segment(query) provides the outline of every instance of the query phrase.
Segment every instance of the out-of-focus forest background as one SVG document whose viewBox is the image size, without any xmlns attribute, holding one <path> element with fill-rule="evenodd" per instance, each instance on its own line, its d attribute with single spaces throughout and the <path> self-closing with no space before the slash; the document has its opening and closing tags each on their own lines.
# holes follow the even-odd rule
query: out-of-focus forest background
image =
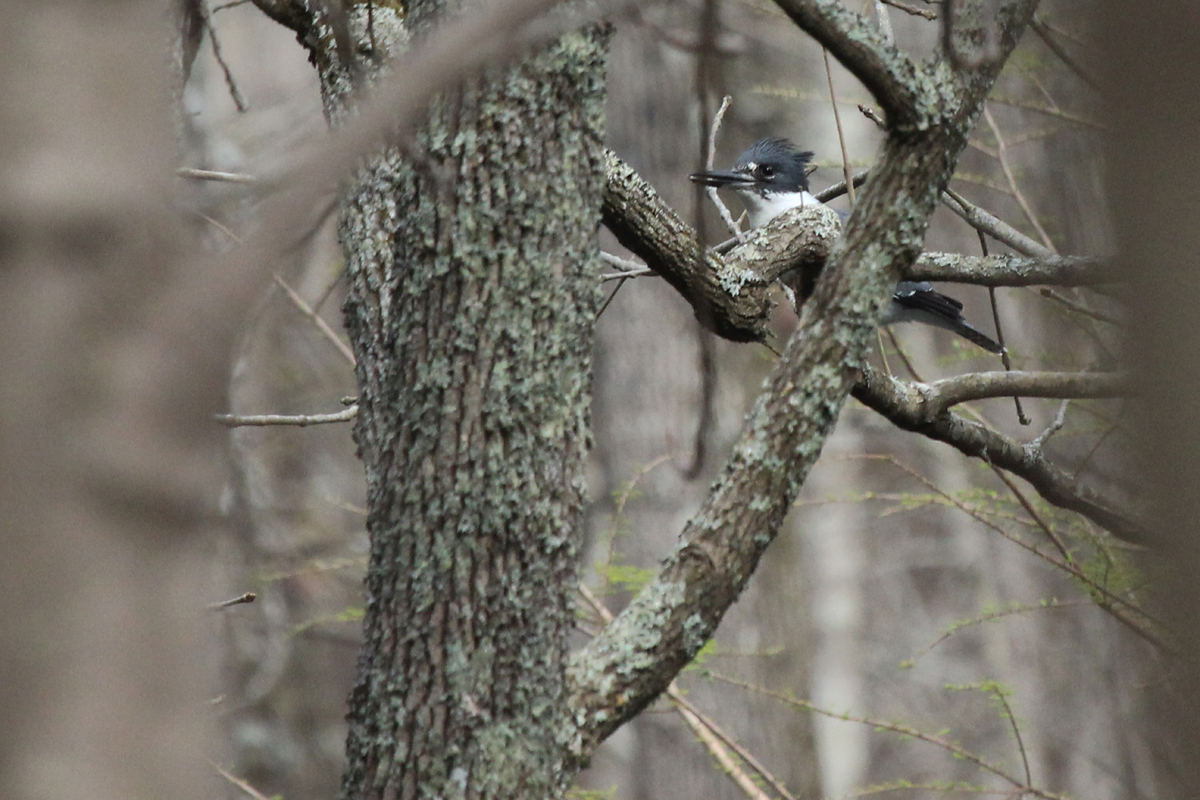
<svg viewBox="0 0 1200 800">
<path fill-rule="evenodd" d="M 1078 586 L 997 532 L 1028 538 L 1035 523 L 997 474 L 947 447 L 901 431 L 853 402 L 843 415 L 782 537 L 702 658 L 703 669 L 767 690 L 802 697 L 829 711 L 891 720 L 946 737 L 1007 764 L 1022 756 L 995 686 L 1003 687 L 1030 769 L 1043 784 L 1086 798 L 1141 797 L 1151 773 L 1139 726 L 1144 643 L 1086 601 Z M 237 533 L 214 553 L 230 594 L 254 588 L 260 600 L 223 615 L 229 689 L 221 708 L 232 770 L 266 793 L 295 798 L 330 796 L 336 789 L 345 735 L 342 717 L 358 645 L 366 543 L 361 471 L 345 426 L 237 429 L 230 434 L 230 481 L 225 499 Z M 699 330 L 688 305 L 660 280 L 646 277 L 622 287 L 600 319 L 597 342 L 587 551 L 588 585 L 617 608 L 668 550 L 713 477 L 774 356 L 765 346 L 727 343 Z M 1100 151 L 1101 105 L 1095 91 L 1032 31 L 1011 60 L 952 187 L 1060 253 L 1111 252 Z M 184 95 L 189 166 L 239 173 L 259 173 L 291 143 L 291 132 L 321 114 L 316 77 L 290 33 L 246 3 L 213 14 L 223 66 L 206 43 Z M 679 681 L 690 699 L 754 754 L 799 797 L 840 796 L 887 782 L 973 781 L 978 770 L 940 748 L 808 712 L 693 669 Z M 617 19 L 609 70 L 608 143 L 686 217 L 698 206 L 686 174 L 702 165 L 694 3 L 649 6 Z M 734 1 L 720 6 L 719 91 L 733 98 L 718 139 L 719 167 L 762 135 L 785 135 L 818 154 L 814 190 L 842 179 L 840 148 L 821 49 L 767 4 Z M 301 310 L 293 292 L 338 330 L 341 258 L 331 225 L 287 262 L 243 329 L 230 382 L 230 409 L 238 414 L 331 411 L 355 389 L 343 350 Z M 620 798 L 740 797 L 684 722 L 664 706 L 624 728 L 601 749 L 579 786 Z M 1029 288 L 997 291 L 999 318 L 1018 369 L 1086 369 L 1114 365 L 1122 348 L 1116 325 L 1074 311 L 1069 289 L 1050 299 Z M 1072 401 L 1047 447 L 1054 457 L 1093 481 L 1112 479 L 1129 435 L 1124 401 Z M 1000 367 L 998 359 L 941 331 L 902 326 L 895 337 L 923 380 Z M 197 185 L 192 223 L 219 249 L 253 218 L 253 203 L 236 186 Z M 871 97 L 834 62 L 833 82 L 852 167 L 869 167 L 878 143 L 877 127 L 855 107 Z M 1088 69 L 1096 54 L 1088 18 L 1061 2 L 1039 12 L 1054 42 Z M 1009 434 L 1031 439 L 1053 424 L 1062 402 L 1025 400 L 1030 426 L 1019 425 L 1011 399 L 979 402 L 975 411 Z M 976 231 L 943 208 L 929 233 L 927 249 L 979 254 Z M 892 8 L 888 19 L 901 46 L 927 52 L 937 45 L 937 24 Z M 966 303 L 966 316 L 985 331 L 993 330 L 987 289 L 943 286 Z M 1025 495 L 1052 525 L 1083 525 L 1044 504 Z M 883 338 L 891 370 L 906 370 L 891 338 Z M 705 443 L 701 470 L 691 480 L 699 430 Z M 784 337 L 795 320 L 782 306 L 775 325 Z M 705 203 L 706 225 L 715 241 L 723 227 Z M 246 103 L 238 110 L 229 81 Z"/>
<path fill-rule="evenodd" d="M 168 796 L 182 782 L 204 796 L 332 797 L 338 790 L 346 732 L 344 717 L 359 644 L 367 545 L 362 468 L 346 425 L 233 428 L 217 454 L 207 411 L 224 392 L 232 414 L 337 412 L 356 386 L 340 323 L 342 257 L 332 221 L 288 251 L 266 289 L 229 271 L 179 277 L 189 233 L 217 258 L 253 231 L 264 186 L 181 178 L 161 187 L 174 166 L 267 176 L 322 116 L 317 77 L 293 35 L 248 3 L 211 4 L 211 24 L 181 96 L 175 138 L 127 116 L 149 95 L 171 103 L 164 24 L 137 5 L 42 19 L 38 31 L 3 23 L 27 18 L 0 8 L 0 130 L 21 131 L 0 144 L 0 375 L 0 488 L 6 519 L 0 626 L 0 770 L 14 796 Z M 978 764 L 953 755 L 951 742 L 1056 795 L 1089 800 L 1163 797 L 1170 756 L 1153 734 L 1164 718 L 1147 696 L 1162 686 L 1161 653 L 1098 606 L 1087 588 L 1022 547 L 1049 529 L 1070 533 L 1089 574 L 1136 585 L 1139 547 L 1116 543 L 1117 559 L 1086 543 L 1100 531 L 949 447 L 903 431 L 851 400 L 780 537 L 714 639 L 677 683 L 693 706 L 751 753 L 798 799 L 886 793 L 923 798 L 969 792 L 983 780 Z M 657 277 L 623 284 L 597 323 L 584 583 L 615 612 L 668 551 L 714 477 L 775 356 L 766 346 L 728 343 L 700 330 L 690 307 Z M 1102 155 L 1113 114 L 1093 84 L 1105 77 L 1113 41 L 1077 3 L 1045 2 L 998 84 L 950 187 L 1056 252 L 1110 256 L 1117 247 L 1107 193 L 1117 191 Z M 835 61 L 829 78 L 821 49 L 766 2 L 722 2 L 710 111 L 724 94 L 733 100 L 718 137 L 718 167 L 763 135 L 783 135 L 817 153 L 814 190 L 842 180 L 842 143 L 855 170 L 873 161 L 880 134 L 857 106 L 872 99 Z M 705 113 L 696 93 L 698 2 L 628 9 L 616 18 L 609 69 L 608 144 L 687 219 L 702 213 L 710 240 L 725 238 L 723 224 L 686 178 L 700 166 Z M 580 798 L 743 798 L 683 718 L 664 702 L 615 733 L 576 782 Z M 1079 290 L 997 289 L 994 302 L 1015 369 L 1113 370 L 1126 363 L 1121 298 Z M 1123 494 L 1144 419 L 1124 400 L 1024 400 L 1025 426 L 1010 398 L 974 402 L 971 412 L 1012 437 L 1039 442 L 1056 462 L 1103 493 Z M 922 381 L 1000 367 L 998 359 L 942 331 L 907 326 L 882 334 L 873 364 Z M 1134 291 L 1143 357 L 1190 287 L 1163 292 L 1163 275 L 1147 265 L 1147 290 Z M 938 47 L 938 24 L 888 3 L 885 18 L 900 46 L 920 54 Z M 934 217 L 926 249 L 978 255 L 977 232 L 943 207 Z M 982 330 L 994 330 L 988 289 L 942 285 Z M 236 298 L 211 317 L 186 302 L 188 282 Z M 139 759 L 154 767 L 92 785 L 89 769 Z M 137 131 L 109 149 L 89 149 L 87 128 Z M 1181 158 L 1150 172 L 1164 188 L 1191 173 Z M 41 145 L 60 160 L 27 159 L 29 130 L 55 130 Z M 121 59 L 155 36 L 164 42 L 161 62 Z M 184 546 L 160 537 L 183 519 L 200 518 Z M 250 591 L 257 601 L 206 612 L 204 604 Z M 1151 375 L 1187 373 L 1186 336 L 1176 338 L 1183 355 Z M 1174 456 L 1162 448 L 1136 465 L 1147 474 Z M 781 342 L 796 321 L 781 305 L 774 327 Z M 1185 192 L 1172 224 L 1194 229 Z M 1196 29 L 1163 16 L 1164 39 Z M 934 742 L 884 729 L 880 719 L 927 734 Z M 1181 401 L 1162 413 L 1173 425 L 1191 409 Z M 1157 152 L 1122 154 L 1151 171 Z M 582 602 L 578 643 L 594 628 Z M 1191 441 L 1173 426 L 1155 444 Z M 132 272 L 129 252 L 161 271 Z M 1195 597 L 1171 594 L 1181 619 Z M 909 0 L 912 9 L 935 14 L 938 5 Z M 206 487 L 223 486 L 215 514 Z M 1182 538 L 1190 519 L 1167 516 Z M 1176 470 L 1169 485 L 1186 485 L 1190 471 Z M 603 230 L 602 248 L 624 255 Z"/>
</svg>

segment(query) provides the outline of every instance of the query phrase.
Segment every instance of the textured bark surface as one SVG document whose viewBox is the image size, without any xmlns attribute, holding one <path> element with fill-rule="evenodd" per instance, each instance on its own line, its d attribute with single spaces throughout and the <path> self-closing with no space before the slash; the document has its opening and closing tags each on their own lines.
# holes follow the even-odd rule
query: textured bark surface
<svg viewBox="0 0 1200 800">
<path fill-rule="evenodd" d="M 574 624 L 569 601 L 576 579 L 578 513 L 582 507 L 592 331 L 597 296 L 595 246 L 603 172 L 602 123 L 604 32 L 594 29 L 564 37 L 521 64 L 488 73 L 436 105 L 421 138 L 416 169 L 392 153 L 367 168 L 346 206 L 341 227 L 351 283 L 345 315 L 358 360 L 360 407 L 356 437 L 367 474 L 371 544 L 364 648 L 352 697 L 343 797 L 553 797 L 565 790 L 572 747 L 564 684 L 567 634 Z"/>
</svg>

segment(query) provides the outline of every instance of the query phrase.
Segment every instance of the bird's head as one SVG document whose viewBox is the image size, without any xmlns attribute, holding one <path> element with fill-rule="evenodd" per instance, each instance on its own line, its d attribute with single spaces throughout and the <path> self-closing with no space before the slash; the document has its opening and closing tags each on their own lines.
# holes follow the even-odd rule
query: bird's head
<svg viewBox="0 0 1200 800">
<path fill-rule="evenodd" d="M 766 138 L 757 142 L 741 154 L 732 170 L 693 173 L 689 176 L 693 182 L 708 186 L 731 188 L 737 192 L 751 213 L 751 227 L 757 227 L 788 208 L 814 201 L 808 193 L 808 175 L 813 169 L 810 163 L 813 157 L 813 152 L 800 150 L 786 138 Z"/>
</svg>

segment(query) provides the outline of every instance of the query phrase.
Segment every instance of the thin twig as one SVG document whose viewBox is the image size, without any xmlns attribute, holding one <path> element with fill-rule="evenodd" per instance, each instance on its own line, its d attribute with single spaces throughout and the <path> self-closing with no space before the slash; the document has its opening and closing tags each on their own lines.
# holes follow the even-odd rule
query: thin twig
<svg viewBox="0 0 1200 800">
<path fill-rule="evenodd" d="M 992 686 L 991 691 L 1002 705 L 1004 715 L 1010 722 L 1023 765 L 1026 785 L 1032 785 L 1031 771 L 1026 749 L 1023 742 L 1015 716 L 1007 699 L 1006 693 L 997 686 Z"/>
<path fill-rule="evenodd" d="M 601 274 L 600 278 L 601 282 L 606 282 L 612 280 L 624 280 L 653 275 L 655 275 L 654 271 L 647 267 L 642 267 L 630 271 L 614 273 L 607 273 Z"/>
<path fill-rule="evenodd" d="M 177 175 L 194 180 L 211 181 L 250 185 L 258 184 L 260 180 L 253 175 L 201 169 L 181 167 L 176 170 Z"/>
<path fill-rule="evenodd" d="M 1049 235 L 1039 221 L 1036 214 L 1020 189 L 1013 172 L 1007 153 L 1007 144 L 988 107 L 984 106 L 984 117 L 997 142 L 997 158 L 1015 199 L 1028 220 L 1039 234 L 1045 247 L 1055 254 L 1059 253 Z"/>
<path fill-rule="evenodd" d="M 267 426 L 288 426 L 305 427 L 311 425 L 336 423 L 350 421 L 354 419 L 359 411 L 356 403 L 343 411 L 324 414 L 302 415 L 244 415 L 222 414 L 214 415 L 216 421 L 228 427 Z"/>
<path fill-rule="evenodd" d="M 339 351 L 352 366 L 356 364 L 356 359 L 350 348 L 314 310 L 276 273 L 274 280 L 285 292 L 294 305 L 307 317 L 311 320 L 321 332 Z"/>
<path fill-rule="evenodd" d="M 1022 233 L 985 210 L 965 199 L 962 195 L 947 187 L 942 197 L 942 202 L 970 225 L 1024 255 L 1041 258 L 1052 258 L 1058 254 Z"/>
<path fill-rule="evenodd" d="M 1060 304 L 1068 310 L 1111 325 L 1119 326 L 1123 324 L 1121 320 L 1115 318 L 1093 310 L 1075 302 L 1047 287 L 1039 289 L 1039 294 Z"/>
<path fill-rule="evenodd" d="M 716 680 L 775 699 L 788 705 L 831 718 L 863 724 L 884 731 L 919 740 L 944 750 L 1009 783 L 1018 790 L 1048 800 L 1068 800 L 1063 795 L 1031 786 L 1008 774 L 1005 770 L 946 738 L 930 734 L 903 724 L 847 713 L 838 713 L 820 707 L 809 701 L 775 692 L 760 686 L 725 676 L 710 670 L 705 673 Z"/>
<path fill-rule="evenodd" d="M 210 761 L 210 763 L 217 772 L 228 781 L 240 789 L 255 800 L 271 800 L 268 797 L 245 781 L 233 775 L 215 763 Z"/>
<path fill-rule="evenodd" d="M 1038 36 L 1057 57 L 1078 77 L 1087 85 L 1094 90 L 1101 91 L 1099 82 L 1053 38 L 1049 28 L 1035 15 L 1030 22 L 1030 26 Z"/>
<path fill-rule="evenodd" d="M 709 171 L 714 169 L 716 142 L 717 135 L 722 124 L 724 116 L 731 104 L 731 96 L 725 95 L 713 119 L 708 140 L 705 169 Z M 742 244 L 745 240 L 744 235 L 728 208 L 720 198 L 716 187 L 706 187 L 706 194 L 717 209 L 720 216 L 737 241 Z"/>
<path fill-rule="evenodd" d="M 613 525 L 609 533 L 605 566 L 611 565 L 614 555 L 614 546 L 619 530 L 619 524 L 627 504 L 640 481 L 656 467 L 673 459 L 674 453 L 667 453 L 656 458 L 636 471 L 620 492 L 616 493 L 613 517 Z M 609 577 L 606 570 L 601 576 L 602 580 L 599 592 L 599 598 L 605 598 L 609 588 Z M 587 588 L 580 583 L 580 590 L 590 603 L 602 605 L 602 600 L 595 598 Z"/>
<path fill-rule="evenodd" d="M 837 104 L 837 98 L 834 86 L 828 50 L 823 49 L 823 54 L 832 107 L 841 150 L 844 178 L 849 205 L 853 208 L 855 201 L 855 184 Z"/>
<path fill-rule="evenodd" d="M 222 601 L 215 602 L 208 605 L 206 609 L 213 610 L 218 610 L 242 604 L 253 603 L 257 598 L 257 594 L 253 592 L 247 592 L 236 597 Z"/>
<path fill-rule="evenodd" d="M 885 129 L 887 125 L 885 121 L 873 107 L 861 103 L 857 105 L 858 110 L 868 119 L 881 129 Z"/>
<path fill-rule="evenodd" d="M 613 273 L 602 273 L 600 277 L 601 282 L 620 279 L 627 279 L 658 274 L 640 262 L 629 259 L 623 259 L 613 254 L 601 251 L 600 258 L 607 264 L 617 267 L 620 271 Z"/>
<path fill-rule="evenodd" d="M 992 612 L 985 613 L 965 621 L 954 623 L 938 637 L 914 656 L 903 663 L 904 666 L 911 666 L 940 645 L 948 640 L 960 630 L 967 627 L 997 620 L 1006 617 L 1036 611 L 1072 607 L 1091 607 L 1095 605 L 1094 600 L 1083 598 L 1065 601 L 1053 600 L 1032 605 L 1023 605 Z"/>
<path fill-rule="evenodd" d="M 913 379 L 924 384 L 924 380 L 916 369 L 911 360 L 899 341 L 894 332 L 889 326 L 885 328 L 891 344 L 900 358 L 906 369 Z"/>
<path fill-rule="evenodd" d="M 243 245 L 244 241 L 227 226 L 216 219 L 201 211 L 197 211 L 196 214 L 202 219 L 215 227 L 239 245 Z"/>
<path fill-rule="evenodd" d="M 905 13 L 915 16 L 919 16 L 929 20 L 935 20 L 939 17 L 936 12 L 930 9 L 924 9 L 905 3 L 900 0 L 877 0 L 877 3 L 882 2 Z"/>
<path fill-rule="evenodd" d="M 1011 355 L 1007 346 L 998 310 L 996 287 L 990 285 L 988 289 L 990 302 L 998 344 L 1002 347 L 1001 354 L 1002 362 L 1006 371 L 1012 371 L 1012 364 Z M 1024 426 L 1030 425 L 1033 421 L 1025 414 L 1020 396 L 1013 396 L 1018 422 Z M 983 257 L 989 257 L 989 250 L 986 237 L 983 232 L 977 230 L 978 237 Z"/>
<path fill-rule="evenodd" d="M 613 290 L 599 308 L 596 314 L 597 321 L 603 314 L 615 298 L 616 295 L 629 279 L 635 276 L 623 275 L 617 278 L 618 282 Z"/>
<path fill-rule="evenodd" d="M 1070 123 L 1103 132 L 1109 130 L 1106 125 L 1097 121 L 1053 107 L 1041 105 L 1019 98 L 998 97 L 989 97 L 988 102 L 1026 110 L 1057 118 Z"/>
<path fill-rule="evenodd" d="M 1073 559 L 1064 543 L 1061 539 L 1043 519 L 1011 478 L 998 468 L 989 464 L 993 471 L 1008 488 L 1038 527 L 1054 545 L 1066 563 L 1071 563 Z M 1062 407 L 1066 407 L 1065 401 Z"/>
<path fill-rule="evenodd" d="M 634 271 L 644 268 L 644 264 L 632 259 L 625 259 L 611 253 L 604 251 L 600 251 L 600 258 L 603 262 L 625 272 Z"/>
<path fill-rule="evenodd" d="M 237 85 L 231 70 L 223 57 L 218 37 L 213 24 L 211 14 L 204 0 L 200 0 L 198 4 L 204 25 L 209 34 L 211 48 L 215 59 L 221 68 L 232 99 L 237 109 L 241 113 L 248 111 L 248 106 Z"/>
<path fill-rule="evenodd" d="M 863 457 L 885 461 L 905 472 L 952 505 L 1014 544 L 1068 574 L 1105 599 L 1101 600 L 1093 594 L 1096 605 L 1137 635 L 1164 652 L 1173 653 L 1174 649 L 1154 633 L 1129 617 L 1122 607 L 1159 627 L 1164 627 L 1158 620 L 1138 606 L 1101 585 L 1087 575 L 1074 564 L 1060 560 L 1029 543 L 1005 529 L 942 489 L 916 470 L 909 467 L 891 455 L 868 455 Z"/>
<path fill-rule="evenodd" d="M 1036 453 L 1040 455 L 1045 444 L 1053 434 L 1062 429 L 1065 424 L 1065 415 L 1070 402 L 1069 398 L 1063 400 L 1055 417 L 1051 424 L 1037 437 L 1028 446 Z"/>
</svg>

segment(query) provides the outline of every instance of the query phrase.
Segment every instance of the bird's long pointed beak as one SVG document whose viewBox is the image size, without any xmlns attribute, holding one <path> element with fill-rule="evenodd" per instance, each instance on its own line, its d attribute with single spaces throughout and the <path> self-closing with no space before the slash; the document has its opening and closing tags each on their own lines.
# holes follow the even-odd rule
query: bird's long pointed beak
<svg viewBox="0 0 1200 800">
<path fill-rule="evenodd" d="M 711 171 L 705 172 L 692 173 L 689 177 L 692 182 L 715 187 L 746 185 L 755 183 L 755 179 L 746 173 L 734 171 Z"/>
</svg>

